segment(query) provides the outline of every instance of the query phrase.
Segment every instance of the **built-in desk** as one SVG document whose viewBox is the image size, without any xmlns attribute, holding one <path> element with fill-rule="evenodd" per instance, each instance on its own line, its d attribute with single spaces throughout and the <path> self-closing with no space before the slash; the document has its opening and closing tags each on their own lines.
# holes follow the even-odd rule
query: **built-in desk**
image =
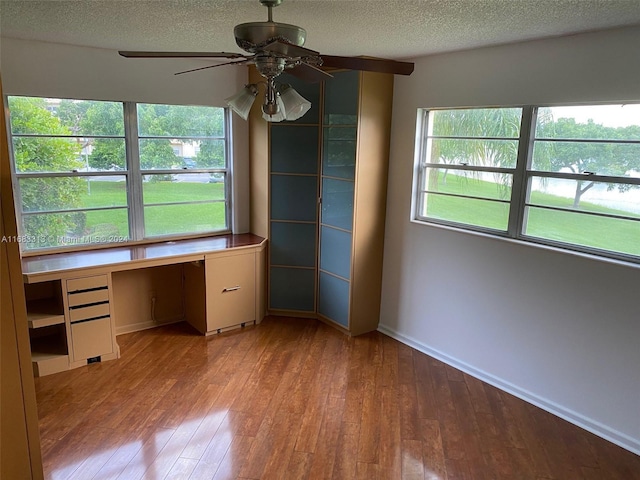
<svg viewBox="0 0 640 480">
<path fill-rule="evenodd" d="M 31 340 L 34 373 L 39 376 L 74 368 L 93 362 L 114 359 L 120 357 L 115 335 L 185 319 L 203 334 L 208 335 L 262 320 L 265 313 L 264 291 L 266 239 L 252 234 L 240 234 L 128 246 L 27 257 L 21 259 Z M 172 299 L 174 314 L 168 321 L 159 311 L 168 297 Z M 120 316 L 123 320 L 120 325 L 116 320 Z"/>
</svg>

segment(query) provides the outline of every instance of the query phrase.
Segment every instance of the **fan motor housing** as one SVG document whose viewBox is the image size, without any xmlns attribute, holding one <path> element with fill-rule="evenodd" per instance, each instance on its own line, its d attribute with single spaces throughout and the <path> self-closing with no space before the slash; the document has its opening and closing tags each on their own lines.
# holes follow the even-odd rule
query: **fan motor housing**
<svg viewBox="0 0 640 480">
<path fill-rule="evenodd" d="M 289 24 L 274 22 L 251 22 L 237 25 L 234 29 L 234 35 L 238 46 L 249 53 L 256 53 L 263 46 L 275 40 L 284 40 L 297 46 L 303 46 L 306 39 L 306 32 L 303 28 Z"/>
</svg>

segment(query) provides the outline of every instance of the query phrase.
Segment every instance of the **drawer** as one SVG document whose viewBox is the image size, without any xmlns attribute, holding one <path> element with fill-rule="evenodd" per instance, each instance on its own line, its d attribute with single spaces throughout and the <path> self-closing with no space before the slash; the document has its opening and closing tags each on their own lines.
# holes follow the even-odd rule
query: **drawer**
<svg viewBox="0 0 640 480">
<path fill-rule="evenodd" d="M 85 290 L 103 287 L 107 287 L 108 283 L 107 275 L 97 275 L 93 276 L 71 279 L 67 280 L 66 284 L 67 286 L 67 292 L 71 293 L 77 291 L 81 290 Z"/>
<path fill-rule="evenodd" d="M 95 290 L 78 293 L 72 293 L 68 295 L 68 301 L 69 307 L 73 307 L 77 306 L 109 301 L 109 292 L 107 288 L 104 288 L 99 290 Z"/>
<path fill-rule="evenodd" d="M 78 321 L 85 320 L 98 317 L 106 316 L 110 314 L 109 303 L 105 303 L 103 304 L 95 305 L 84 307 L 74 308 L 69 310 L 69 317 L 72 324 Z"/>
<path fill-rule="evenodd" d="M 73 361 L 83 360 L 113 352 L 111 324 L 111 318 L 105 318 L 78 323 L 71 325 L 71 334 Z"/>
<path fill-rule="evenodd" d="M 207 331 L 214 331 L 243 323 L 247 323 L 255 320 L 255 255 L 253 254 L 207 258 L 205 268 L 207 324 Z"/>
</svg>

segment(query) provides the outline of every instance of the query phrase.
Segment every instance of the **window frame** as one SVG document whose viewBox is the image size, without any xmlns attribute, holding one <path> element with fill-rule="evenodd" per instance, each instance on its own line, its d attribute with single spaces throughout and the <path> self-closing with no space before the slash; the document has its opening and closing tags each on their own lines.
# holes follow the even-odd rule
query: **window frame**
<svg viewBox="0 0 640 480">
<path fill-rule="evenodd" d="M 588 180 L 598 182 L 635 185 L 640 186 L 640 177 L 626 176 L 604 175 L 588 172 L 584 173 L 554 172 L 532 169 L 533 149 L 537 140 L 549 140 L 545 138 L 536 138 L 536 129 L 538 110 L 545 107 L 586 106 L 625 104 L 640 105 L 640 102 L 620 102 L 611 101 L 574 104 L 545 104 L 527 105 L 417 108 L 412 195 L 410 221 L 416 223 L 471 233 L 476 233 L 542 247 L 551 247 L 567 253 L 586 254 L 601 258 L 640 264 L 640 255 L 635 255 L 525 234 L 527 212 L 531 192 L 530 179 L 541 177 L 576 180 Z M 427 135 L 430 112 L 485 108 L 522 108 L 522 114 L 516 164 L 513 174 L 511 197 L 509 201 L 509 217 L 507 230 L 501 230 L 438 218 L 424 216 L 420 214 L 424 199 L 424 187 L 427 168 L 438 164 L 425 162 L 428 149 Z M 579 212 L 580 214 L 629 220 L 640 223 L 640 218 L 619 216 L 604 213 L 586 212 Z M 611 143 L 640 144 L 640 140 L 617 140 L 597 139 L 596 143 Z M 558 210 L 571 212 L 573 210 L 553 207 L 543 207 L 553 210 Z M 480 170 L 476 168 L 454 167 L 459 170 Z M 589 143 L 593 140 L 576 139 L 572 141 Z"/>
<path fill-rule="evenodd" d="M 5 112 L 12 184 L 19 238 L 28 238 L 29 234 L 25 232 L 23 219 L 25 215 L 70 213 L 82 211 L 113 210 L 126 210 L 129 234 L 124 241 L 72 243 L 65 245 L 46 246 L 27 249 L 20 245 L 22 255 L 26 256 L 39 254 L 112 247 L 119 245 L 136 244 L 228 234 L 233 230 L 233 144 L 230 109 L 226 107 L 217 107 L 209 105 L 193 105 L 156 103 L 156 105 L 179 106 L 193 106 L 223 109 L 223 136 L 204 136 L 148 137 L 154 138 L 220 140 L 224 142 L 225 168 L 209 168 L 163 169 L 145 170 L 141 168 L 139 141 L 149 136 L 139 136 L 137 106 L 148 102 L 102 100 L 5 94 L 4 98 L 6 107 Z M 224 229 L 195 232 L 174 233 L 158 235 L 145 235 L 143 188 L 143 175 L 160 174 L 175 175 L 187 173 L 203 173 L 222 174 L 224 179 L 224 199 L 205 203 L 224 203 L 225 225 Z M 122 119 L 124 130 L 122 135 L 56 134 L 14 134 L 12 130 L 9 103 L 9 97 L 35 98 L 76 101 L 90 101 L 116 103 L 122 105 Z M 120 139 L 124 142 L 125 152 L 125 168 L 117 171 L 94 171 L 18 172 L 14 152 L 14 138 L 53 138 L 76 139 L 80 138 L 103 139 Z M 84 178 L 101 176 L 123 176 L 126 187 L 126 205 L 101 207 L 81 207 L 65 210 L 56 209 L 34 212 L 25 212 L 22 208 L 22 195 L 19 180 L 27 178 Z M 187 205 L 204 202 L 195 201 L 175 203 L 177 205 Z"/>
</svg>

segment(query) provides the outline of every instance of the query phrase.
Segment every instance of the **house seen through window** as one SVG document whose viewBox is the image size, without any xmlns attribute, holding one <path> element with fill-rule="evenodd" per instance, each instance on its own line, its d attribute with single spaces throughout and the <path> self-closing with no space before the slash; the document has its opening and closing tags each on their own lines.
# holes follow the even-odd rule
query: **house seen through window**
<svg viewBox="0 0 640 480">
<path fill-rule="evenodd" d="M 229 145 L 226 111 L 222 108 L 147 104 L 8 96 L 14 180 L 22 250 L 28 250 L 98 243 L 111 243 L 157 237 L 228 231 L 230 214 Z"/>
</svg>

